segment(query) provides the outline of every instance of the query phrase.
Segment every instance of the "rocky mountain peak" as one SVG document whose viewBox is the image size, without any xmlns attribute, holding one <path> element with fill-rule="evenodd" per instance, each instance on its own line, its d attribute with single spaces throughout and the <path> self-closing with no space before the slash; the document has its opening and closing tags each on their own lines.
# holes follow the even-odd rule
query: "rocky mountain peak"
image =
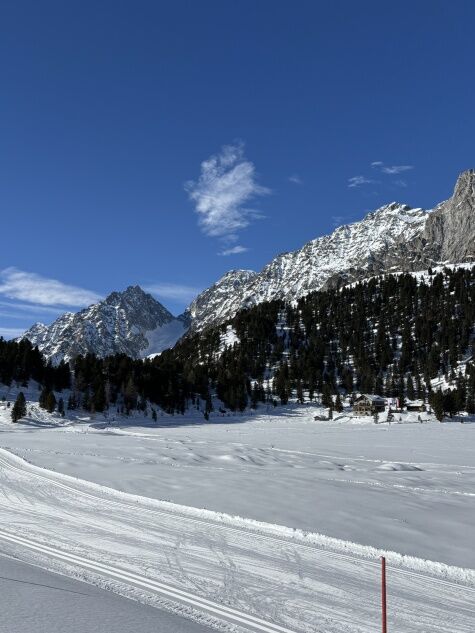
<svg viewBox="0 0 475 633">
<path fill-rule="evenodd" d="M 148 300 L 146 299 L 152 295 L 147 294 L 141 287 L 137 285 L 133 286 L 128 286 L 123 292 L 114 291 L 109 294 L 104 301 L 111 305 L 116 305 L 121 302 L 128 301 L 130 302 Z"/>
<path fill-rule="evenodd" d="M 158 353 L 172 346 L 186 331 L 187 325 L 182 319 L 174 317 L 164 306 L 138 286 L 129 286 L 125 291 L 111 293 L 102 301 L 76 313 L 65 313 L 50 325 L 35 324 L 20 338 L 27 338 L 54 362 L 71 359 L 80 354 L 93 353 L 101 357 L 121 353 L 137 358 Z"/>
<path fill-rule="evenodd" d="M 295 300 L 315 290 L 350 282 L 391 271 L 420 270 L 438 263 L 467 261 L 475 257 L 475 218 L 474 207 L 475 177 L 473 169 L 459 175 L 453 197 L 430 212 L 394 201 L 369 213 L 360 221 L 338 227 L 333 233 L 310 241 L 299 250 L 279 255 L 257 273 L 246 271 L 230 271 L 213 286 L 199 295 L 190 306 L 193 329 L 200 329 L 210 324 L 230 319 L 239 309 L 274 299 Z"/>
<path fill-rule="evenodd" d="M 374 211 L 367 213 L 364 219 L 368 219 L 376 217 L 382 217 L 403 211 L 409 211 L 412 209 L 409 205 L 402 203 L 394 201 L 390 203 L 382 206 Z"/>
<path fill-rule="evenodd" d="M 337 277 L 349 280 L 360 274 L 373 274 L 379 270 L 381 260 L 392 250 L 396 249 L 398 245 L 409 241 L 421 232 L 427 219 L 427 212 L 394 202 L 368 214 L 361 221 L 339 227 L 331 234 L 312 240 L 296 251 L 281 254 L 264 267 L 260 273 L 242 270 L 228 272 L 215 284 L 198 296 L 191 304 L 192 329 L 201 329 L 209 324 L 223 321 L 232 317 L 240 309 L 250 307 L 262 302 L 277 299 L 291 300 L 299 298 L 332 282 Z"/>
<path fill-rule="evenodd" d="M 424 254 L 430 257 L 432 261 L 442 263 L 472 261 L 475 257 L 475 172 L 472 168 L 461 173 L 457 180 L 454 191 L 453 196 L 446 201 L 438 205 L 435 210 L 431 213 L 422 237 L 424 242 Z"/>
<path fill-rule="evenodd" d="M 470 169 L 461 173 L 458 178 L 456 183 L 452 200 L 458 206 L 465 204 L 470 205 L 473 209 L 475 205 L 475 169 Z"/>
</svg>

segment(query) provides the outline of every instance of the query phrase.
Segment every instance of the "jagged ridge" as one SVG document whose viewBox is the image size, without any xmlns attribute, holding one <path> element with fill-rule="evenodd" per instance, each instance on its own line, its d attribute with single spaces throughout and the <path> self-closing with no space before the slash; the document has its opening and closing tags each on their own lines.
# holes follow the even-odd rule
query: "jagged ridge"
<svg viewBox="0 0 475 633">
<path fill-rule="evenodd" d="M 20 338 L 26 338 L 39 347 L 41 352 L 55 363 L 61 360 L 68 360 L 80 354 L 93 353 L 100 357 L 121 353 L 137 358 L 160 352 L 172 346 L 185 333 L 187 326 L 183 318 L 176 318 L 162 305 L 138 286 L 130 286 L 123 292 L 113 292 L 104 300 L 77 313 L 65 313 L 49 326 L 39 323 L 33 326 Z"/>
<path fill-rule="evenodd" d="M 417 271 L 442 263 L 458 263 L 475 259 L 475 175 L 472 169 L 459 175 L 453 196 L 430 212 L 395 202 L 384 206 L 369 214 L 361 221 L 339 227 L 332 234 L 312 240 L 299 250 L 279 255 L 259 273 L 239 270 L 231 271 L 193 301 L 189 308 L 193 330 L 200 330 L 211 324 L 227 321 L 240 309 L 274 299 L 295 300 L 315 290 L 361 279 L 366 277 L 393 271 Z"/>
</svg>

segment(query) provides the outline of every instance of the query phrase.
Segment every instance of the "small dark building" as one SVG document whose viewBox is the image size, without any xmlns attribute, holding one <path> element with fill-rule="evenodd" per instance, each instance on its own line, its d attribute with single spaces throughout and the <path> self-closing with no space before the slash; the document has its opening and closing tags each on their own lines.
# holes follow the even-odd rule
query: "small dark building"
<svg viewBox="0 0 475 633">
<path fill-rule="evenodd" d="M 386 407 L 386 399 L 380 396 L 371 394 L 363 394 L 354 400 L 353 407 L 353 415 L 358 416 L 370 416 L 384 411 Z"/>
</svg>

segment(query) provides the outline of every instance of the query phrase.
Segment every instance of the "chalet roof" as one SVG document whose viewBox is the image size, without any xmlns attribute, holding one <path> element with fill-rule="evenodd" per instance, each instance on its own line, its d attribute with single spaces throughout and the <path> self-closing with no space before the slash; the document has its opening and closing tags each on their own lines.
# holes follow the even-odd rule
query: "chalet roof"
<svg viewBox="0 0 475 633">
<path fill-rule="evenodd" d="M 356 402 L 361 401 L 359 400 L 365 399 L 371 402 L 379 402 L 387 400 L 383 397 L 378 395 L 372 394 L 361 394 L 357 399 L 356 397 Z"/>
</svg>

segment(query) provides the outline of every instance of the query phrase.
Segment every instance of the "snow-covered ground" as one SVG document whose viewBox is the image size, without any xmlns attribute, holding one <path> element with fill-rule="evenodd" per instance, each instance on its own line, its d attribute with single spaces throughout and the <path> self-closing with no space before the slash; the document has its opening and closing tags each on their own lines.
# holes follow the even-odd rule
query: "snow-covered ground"
<svg viewBox="0 0 475 633">
<path fill-rule="evenodd" d="M 209 625 L 228 630 L 246 629 L 268 633 L 315 631 L 326 633 L 369 632 L 376 628 L 378 621 L 378 552 L 368 548 L 270 525 L 133 496 L 35 467 L 5 451 L 0 450 L 0 505 L 3 522 L 0 532 L 2 550 L 53 571 L 57 570 L 152 605 L 171 610 Z M 469 633 L 475 625 L 475 572 L 414 559 L 406 559 L 388 552 L 391 604 L 390 624 L 395 630 L 407 633 L 423 631 Z"/>
<path fill-rule="evenodd" d="M 199 610 L 207 623 L 275 631 L 276 625 L 295 631 L 370 631 L 378 629 L 378 548 L 406 555 L 389 554 L 391 622 L 397 631 L 475 631 L 475 573 L 460 568 L 475 568 L 470 527 L 475 523 L 475 455 L 473 449 L 475 425 L 469 420 L 439 424 L 422 413 L 423 424 L 417 422 L 417 414 L 408 415 L 390 425 L 342 415 L 331 422 L 315 422 L 316 406 L 291 406 L 232 417 L 213 417 L 207 425 L 195 416 L 160 417 L 158 426 L 143 417 L 60 420 L 36 408 L 27 422 L 12 426 L 8 409 L 0 409 L 0 446 L 9 450 L 0 454 L 0 500 L 2 519 L 0 546 L 48 566 L 106 586 L 149 603 L 181 610 L 193 618 Z M 26 462 L 51 470 L 42 472 Z M 28 461 L 16 460 L 13 453 Z"/>
<path fill-rule="evenodd" d="M 475 557 L 469 532 L 460 526 L 475 524 L 475 423 L 437 422 L 375 425 L 371 420 L 342 417 L 330 422 L 314 422 L 315 407 L 291 407 L 232 417 L 214 417 L 205 425 L 202 417 L 159 417 L 159 427 L 143 416 L 104 420 L 103 416 L 62 422 L 36 407 L 31 417 L 36 421 L 15 426 L 9 421 L 9 410 L 2 410 L 0 405 L 0 444 L 35 464 L 131 493 L 326 534 L 347 540 L 457 565 L 475 567 Z M 417 414 L 410 414 L 409 420 L 417 421 Z"/>
<path fill-rule="evenodd" d="M 23 563 L 15 559 L 0 556 L 0 633 L 7 633 L 99 633 L 130 633 L 134 631 L 146 633 L 210 633 L 209 628 L 165 611 L 153 608 L 122 597 L 89 584 L 85 584 L 76 580 L 55 574 L 35 566 Z"/>
</svg>

